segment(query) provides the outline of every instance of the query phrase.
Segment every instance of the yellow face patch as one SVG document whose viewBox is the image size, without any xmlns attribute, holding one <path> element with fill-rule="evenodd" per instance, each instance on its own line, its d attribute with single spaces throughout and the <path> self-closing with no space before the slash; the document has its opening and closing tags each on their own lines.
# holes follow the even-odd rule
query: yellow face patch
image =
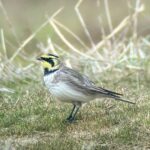
<svg viewBox="0 0 150 150">
<path fill-rule="evenodd" d="M 59 67 L 59 62 L 60 62 L 57 56 L 49 54 L 45 54 L 41 56 L 39 60 L 40 60 L 42 65 L 44 69 L 53 70 L 54 69 L 58 69 Z"/>
<path fill-rule="evenodd" d="M 47 68 L 49 71 L 52 67 L 52 66 L 49 62 L 43 61 L 41 63 L 43 67 L 43 68 Z"/>
</svg>

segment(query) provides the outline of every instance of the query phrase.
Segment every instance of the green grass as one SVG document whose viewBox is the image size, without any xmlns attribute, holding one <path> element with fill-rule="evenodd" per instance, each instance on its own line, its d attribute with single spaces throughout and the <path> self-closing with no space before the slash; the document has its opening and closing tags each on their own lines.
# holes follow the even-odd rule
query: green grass
<svg viewBox="0 0 150 150">
<path fill-rule="evenodd" d="M 137 0 L 133 2 L 119 1 L 120 0 L 107 2 L 107 0 L 101 2 L 83 1 L 71 2 L 62 1 L 61 3 L 49 1 L 48 0 L 39 2 L 35 5 L 34 1 L 30 2 L 17 2 L 18 5 L 14 5 L 10 2 L 5 3 L 0 0 L 0 22 L 1 26 L 0 33 L 0 149 L 30 149 L 57 149 L 91 150 L 128 149 L 150 149 L 150 83 L 150 53 L 149 49 L 150 45 L 149 26 L 148 20 L 149 16 L 148 0 L 147 2 Z M 72 124 L 64 122 L 70 111 L 72 106 L 69 104 L 64 104 L 54 101 L 50 94 L 44 87 L 39 76 L 40 70 L 34 59 L 39 55 L 47 52 L 56 54 L 60 56 L 65 64 L 74 68 L 80 68 L 86 74 L 95 80 L 96 84 L 124 94 L 126 99 L 136 102 L 136 105 L 132 105 L 107 99 L 92 102 L 81 109 L 77 116 L 77 121 Z M 28 10 L 24 13 L 20 14 L 20 10 Z M 15 91 L 14 93 L 8 92 L 9 88 Z M 123 7 L 116 9 L 116 4 Z M 92 12 L 88 10 L 94 8 Z M 55 18 L 46 18 L 51 16 Z"/>
<path fill-rule="evenodd" d="M 124 103 L 106 99 L 103 99 L 99 101 L 94 101 L 82 108 L 77 116 L 77 121 L 72 124 L 67 123 L 64 121 L 70 111 L 72 106 L 52 100 L 51 96 L 43 86 L 41 82 L 33 81 L 28 79 L 23 81 L 9 82 L 3 82 L 2 84 L 15 90 L 15 94 L 1 93 L 0 98 L 0 146 L 7 149 L 10 147 L 18 149 L 84 149 L 100 149 L 104 150 L 111 149 L 143 149 L 150 148 L 149 140 L 150 130 L 150 103 L 149 99 L 150 95 L 149 87 L 150 89 L 149 83 L 146 79 L 143 73 L 138 73 L 141 78 L 136 79 L 137 72 L 130 75 L 120 75 L 120 77 L 113 72 L 107 73 L 101 75 L 100 78 L 104 86 L 117 91 L 124 93 L 126 97 L 133 101 L 136 101 L 137 105 L 129 105 Z M 109 77 L 110 73 L 115 75 L 111 78 Z"/>
</svg>

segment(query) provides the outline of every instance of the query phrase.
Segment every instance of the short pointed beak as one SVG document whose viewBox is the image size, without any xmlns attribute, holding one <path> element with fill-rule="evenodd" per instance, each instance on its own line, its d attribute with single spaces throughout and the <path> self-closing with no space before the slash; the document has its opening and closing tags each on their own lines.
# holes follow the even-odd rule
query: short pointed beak
<svg viewBox="0 0 150 150">
<path fill-rule="evenodd" d="M 43 59 L 40 57 L 35 58 L 40 61 Z"/>
</svg>

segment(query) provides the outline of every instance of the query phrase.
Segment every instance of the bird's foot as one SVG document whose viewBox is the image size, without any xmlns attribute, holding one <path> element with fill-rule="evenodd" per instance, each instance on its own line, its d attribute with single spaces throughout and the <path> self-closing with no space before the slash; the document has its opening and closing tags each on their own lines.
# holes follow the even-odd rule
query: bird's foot
<svg viewBox="0 0 150 150">
<path fill-rule="evenodd" d="M 66 120 L 66 122 L 72 123 L 75 122 L 75 118 L 71 116 L 69 116 Z"/>
<path fill-rule="evenodd" d="M 70 116 L 65 119 L 68 121 L 73 117 L 71 116 Z"/>
</svg>

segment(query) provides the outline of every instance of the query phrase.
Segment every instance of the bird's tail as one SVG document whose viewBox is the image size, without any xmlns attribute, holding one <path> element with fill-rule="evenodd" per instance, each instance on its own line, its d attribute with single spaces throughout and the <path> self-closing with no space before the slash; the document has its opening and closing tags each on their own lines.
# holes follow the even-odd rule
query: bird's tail
<svg viewBox="0 0 150 150">
<path fill-rule="evenodd" d="M 128 103 L 133 104 L 135 104 L 135 102 L 132 102 L 123 98 L 120 96 L 115 95 L 111 95 L 110 98 L 112 98 L 116 100 Z"/>
<path fill-rule="evenodd" d="M 135 102 L 132 102 L 128 100 L 124 100 L 126 99 L 122 98 L 123 94 L 122 94 L 115 92 L 102 88 L 98 88 L 95 90 L 98 90 L 100 94 L 104 95 L 106 97 L 112 98 L 116 100 L 128 103 L 133 104 L 135 104 Z"/>
</svg>

